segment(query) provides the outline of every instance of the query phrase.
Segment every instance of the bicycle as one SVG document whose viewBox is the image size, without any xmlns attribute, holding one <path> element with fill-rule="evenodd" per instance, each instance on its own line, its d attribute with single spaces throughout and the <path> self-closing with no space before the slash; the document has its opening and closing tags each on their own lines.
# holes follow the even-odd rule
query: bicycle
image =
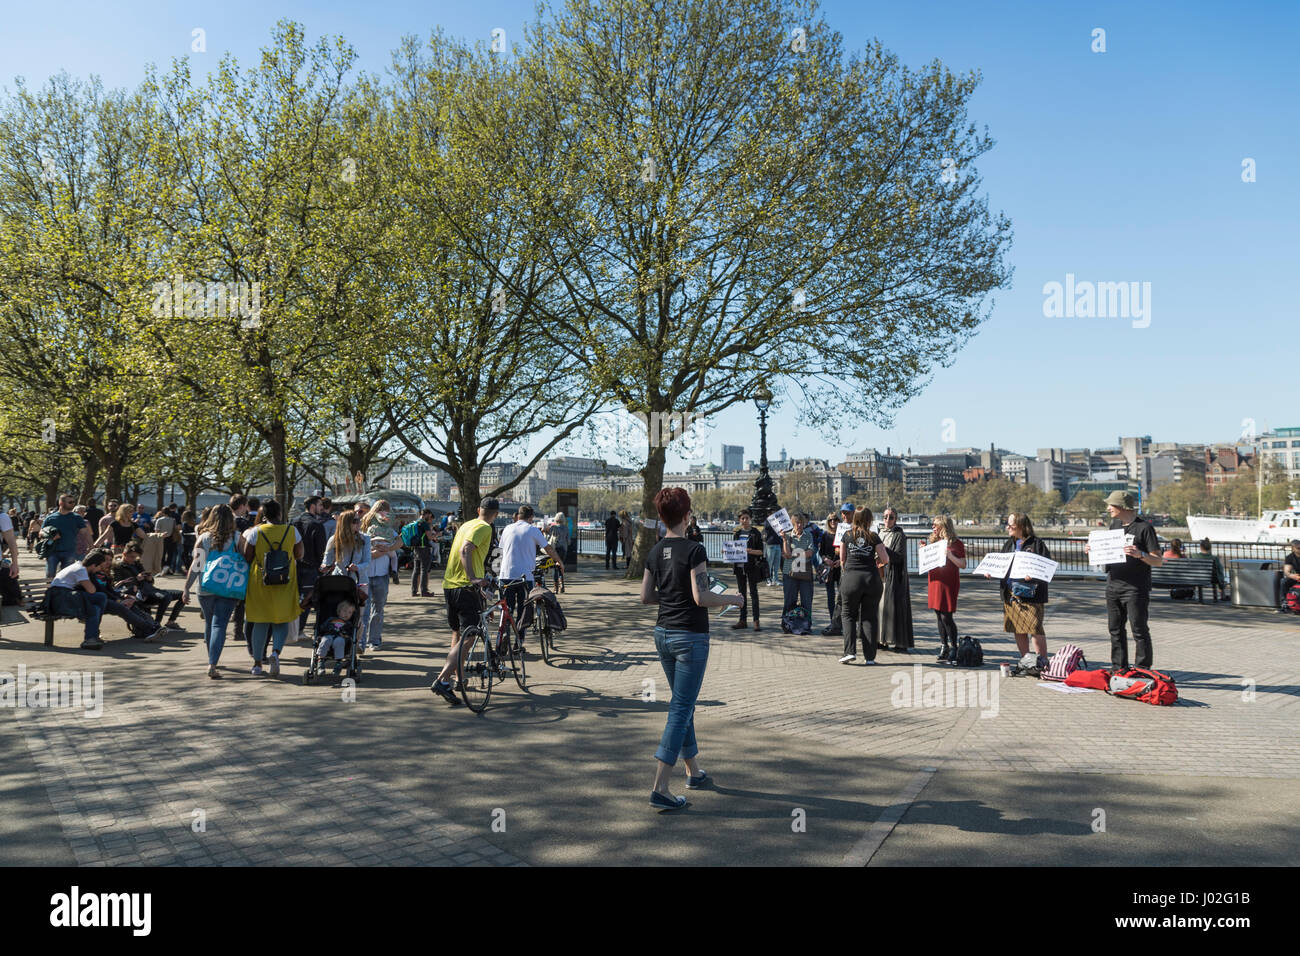
<svg viewBox="0 0 1300 956">
<path fill-rule="evenodd" d="M 555 650 L 553 632 L 543 602 L 539 600 L 534 610 L 532 629 L 535 637 L 537 647 L 545 664 L 551 667 L 551 651 Z M 547 590 L 545 582 L 545 573 L 556 565 L 547 555 L 542 555 L 537 564 L 535 571 L 537 586 Z"/>
<path fill-rule="evenodd" d="M 506 657 L 514 678 L 521 690 L 527 690 L 523 640 L 508 606 L 503 586 L 497 594 L 497 585 L 490 581 L 481 591 L 486 602 L 479 614 L 479 623 L 465 629 L 461 635 L 461 651 L 457 664 L 457 687 L 466 706 L 475 713 L 482 713 L 487 706 L 493 683 L 506 681 Z M 485 636 L 490 633 L 493 613 L 499 611 L 500 615 L 494 640 L 488 641 Z"/>
</svg>

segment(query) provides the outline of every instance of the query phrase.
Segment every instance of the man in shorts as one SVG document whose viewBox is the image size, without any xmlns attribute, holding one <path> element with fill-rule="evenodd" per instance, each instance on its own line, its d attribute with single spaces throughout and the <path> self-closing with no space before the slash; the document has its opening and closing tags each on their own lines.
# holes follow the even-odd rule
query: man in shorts
<svg viewBox="0 0 1300 956">
<path fill-rule="evenodd" d="M 497 498 L 486 498 L 479 505 L 477 518 L 464 523 L 457 532 L 451 547 L 444 576 L 443 588 L 452 640 L 446 664 L 431 685 L 431 690 L 455 707 L 461 703 L 455 692 L 450 678 L 456 673 L 461 652 L 460 634 L 464 629 L 478 624 L 482 603 L 480 588 L 485 583 L 484 570 L 492 545 L 492 523 L 500 510 Z"/>
</svg>

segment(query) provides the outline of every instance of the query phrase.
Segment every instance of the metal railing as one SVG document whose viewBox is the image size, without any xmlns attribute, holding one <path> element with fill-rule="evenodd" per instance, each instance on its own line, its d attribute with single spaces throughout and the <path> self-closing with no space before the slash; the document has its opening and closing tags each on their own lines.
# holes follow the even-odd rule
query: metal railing
<svg viewBox="0 0 1300 956">
<path fill-rule="evenodd" d="M 1051 552 L 1052 559 L 1059 563 L 1058 575 L 1101 579 L 1105 576 L 1105 569 L 1089 566 L 1084 548 L 1087 542 L 1087 535 L 1072 537 L 1040 537 Z M 1290 550 L 1288 545 L 1229 542 L 1211 542 L 1211 553 L 1220 559 L 1226 572 L 1231 561 L 1237 559 L 1282 560 Z M 1006 540 L 1006 536 L 960 536 L 968 557 L 964 574 L 970 574 L 987 553 L 1001 550 Z M 603 558 L 605 540 L 603 530 L 579 529 L 578 554 Z M 703 531 L 704 543 L 710 563 L 722 564 L 722 542 L 732 540 L 733 532 Z M 907 564 L 909 573 L 917 574 L 918 550 L 929 538 L 909 533 L 907 541 Z M 1190 557 L 1200 553 L 1199 548 L 1194 544 L 1185 548 L 1185 554 Z"/>
</svg>

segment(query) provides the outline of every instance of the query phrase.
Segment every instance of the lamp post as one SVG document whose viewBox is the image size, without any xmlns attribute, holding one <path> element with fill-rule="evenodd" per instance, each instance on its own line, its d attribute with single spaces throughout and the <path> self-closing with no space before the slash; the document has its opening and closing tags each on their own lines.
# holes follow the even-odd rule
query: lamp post
<svg viewBox="0 0 1300 956">
<path fill-rule="evenodd" d="M 762 385 L 754 400 L 760 417 L 760 473 L 755 482 L 755 492 L 750 505 L 753 527 L 762 529 L 769 515 L 779 509 L 778 502 L 773 490 L 772 481 L 768 469 L 768 463 L 766 451 L 766 418 L 772 402 L 772 393 Z"/>
</svg>

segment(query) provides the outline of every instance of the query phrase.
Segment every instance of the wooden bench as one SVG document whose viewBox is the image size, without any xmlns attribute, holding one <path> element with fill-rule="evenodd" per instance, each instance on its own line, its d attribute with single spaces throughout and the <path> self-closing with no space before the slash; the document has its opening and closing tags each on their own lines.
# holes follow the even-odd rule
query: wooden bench
<svg viewBox="0 0 1300 956">
<path fill-rule="evenodd" d="M 1202 588 L 1216 586 L 1213 559 L 1194 556 L 1178 559 L 1166 559 L 1161 567 L 1152 569 L 1152 588 L 1196 588 L 1199 603 L 1204 603 Z"/>
<path fill-rule="evenodd" d="M 45 646 L 54 646 L 54 625 L 56 620 L 63 619 L 76 620 L 74 615 L 41 614 L 38 609 L 42 606 L 49 587 L 48 581 L 20 581 L 19 585 L 23 598 L 23 604 L 20 609 L 34 619 L 44 621 L 45 626 L 44 641 Z"/>
</svg>

